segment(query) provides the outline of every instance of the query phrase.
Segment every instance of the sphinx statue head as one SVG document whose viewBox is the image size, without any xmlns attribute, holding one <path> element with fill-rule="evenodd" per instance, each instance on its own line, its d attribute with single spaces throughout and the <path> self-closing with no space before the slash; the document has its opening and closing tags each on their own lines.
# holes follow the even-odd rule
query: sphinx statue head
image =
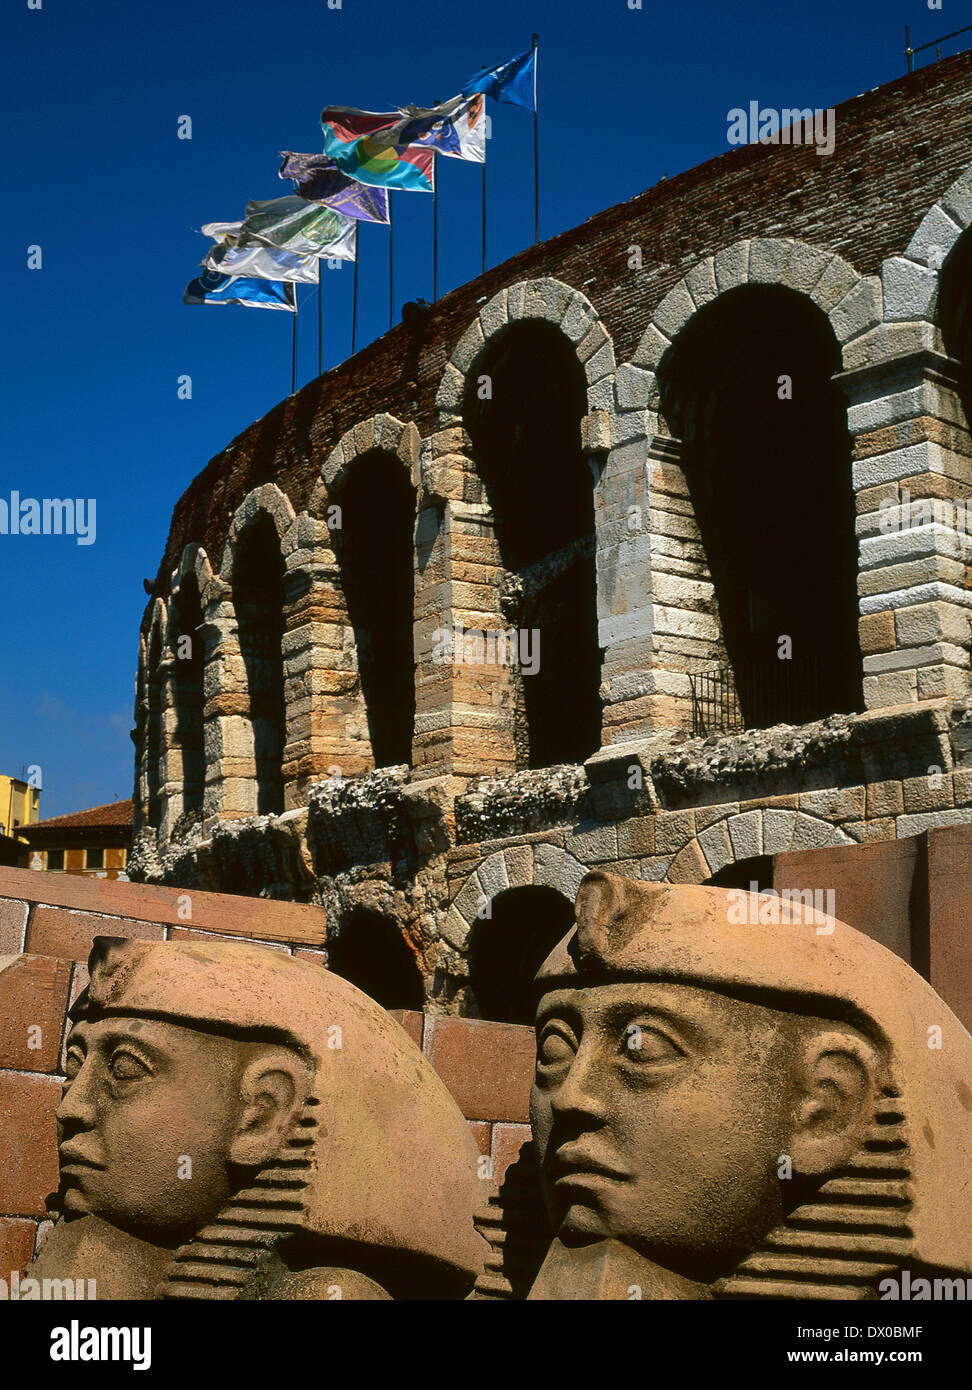
<svg viewBox="0 0 972 1390">
<path fill-rule="evenodd" d="M 972 1158 L 972 1039 L 930 986 L 893 953 L 844 924 L 786 904 L 782 913 L 738 912 L 724 889 L 643 883 L 597 872 L 586 875 L 577 897 L 576 924 L 538 973 L 537 1060 L 530 1112 L 545 1200 L 554 1238 L 531 1298 L 880 1297 L 881 1282 L 909 1274 L 972 1275 L 972 1193 L 966 1180 Z"/>
<path fill-rule="evenodd" d="M 475 1145 L 453 1098 L 407 1035 L 377 1004 L 344 980 L 320 967 L 268 948 L 230 941 L 162 943 L 97 938 L 90 962 L 90 985 L 71 1011 L 64 1090 L 58 1113 L 61 1218 L 28 1274 L 97 1278 L 100 1297 L 247 1298 L 459 1297 L 469 1290 L 482 1262 L 482 1243 L 472 1222 L 479 1195 Z"/>
</svg>

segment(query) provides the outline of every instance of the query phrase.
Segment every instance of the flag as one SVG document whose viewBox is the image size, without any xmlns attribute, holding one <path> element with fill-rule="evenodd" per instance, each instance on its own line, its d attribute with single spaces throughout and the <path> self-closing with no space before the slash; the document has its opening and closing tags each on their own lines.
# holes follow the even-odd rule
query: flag
<svg viewBox="0 0 972 1390">
<path fill-rule="evenodd" d="M 260 279 L 228 276 L 217 272 L 206 270 L 188 285 L 184 294 L 184 304 L 235 304 L 297 313 L 296 290 L 294 283 L 281 283 Z"/>
<path fill-rule="evenodd" d="M 320 259 L 314 255 L 295 253 L 275 247 L 260 245 L 243 247 L 226 240 L 216 245 L 202 263 L 205 268 L 232 276 L 315 284 L 319 283 Z"/>
<path fill-rule="evenodd" d="M 388 194 L 386 190 L 362 184 L 344 174 L 327 154 L 299 154 L 289 151 L 283 151 L 279 177 L 293 180 L 296 194 L 306 201 L 320 203 L 351 218 L 385 224 L 390 221 Z"/>
<path fill-rule="evenodd" d="M 412 146 L 399 138 L 399 133 L 409 119 L 400 111 L 385 113 L 364 112 L 356 108 L 328 107 L 320 114 L 326 152 L 345 174 L 360 182 L 389 189 L 434 192 L 434 150 Z"/>
<path fill-rule="evenodd" d="M 462 95 L 481 93 L 498 100 L 536 111 L 537 107 L 536 91 L 537 73 L 537 48 L 534 47 L 496 67 L 481 69 L 463 84 Z"/>
<path fill-rule="evenodd" d="M 203 225 L 201 232 L 214 241 L 219 242 L 236 239 L 239 235 L 243 225 L 241 221 L 219 223 L 215 222 Z"/>
<path fill-rule="evenodd" d="M 245 218 L 238 242 L 241 247 L 264 244 L 299 254 L 308 254 L 352 261 L 356 258 L 356 221 L 330 208 L 311 203 L 295 195 L 280 198 L 250 202 L 246 205 Z"/>
<path fill-rule="evenodd" d="M 447 156 L 482 163 L 486 160 L 486 142 L 485 98 L 480 94 L 460 96 L 425 111 L 411 106 L 403 110 L 408 119 L 398 134 L 412 146 L 433 148 L 437 153 Z"/>
</svg>

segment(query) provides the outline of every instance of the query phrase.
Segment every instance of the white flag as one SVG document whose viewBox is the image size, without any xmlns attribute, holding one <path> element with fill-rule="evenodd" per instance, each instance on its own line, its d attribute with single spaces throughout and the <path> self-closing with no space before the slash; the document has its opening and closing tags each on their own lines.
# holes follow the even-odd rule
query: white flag
<svg viewBox="0 0 972 1390">
<path fill-rule="evenodd" d="M 247 277 L 278 281 L 318 284 L 320 261 L 317 256 L 303 255 L 279 248 L 260 245 L 248 247 L 234 245 L 230 242 L 222 242 L 216 245 L 202 263 L 205 268 L 237 277 Z"/>
</svg>

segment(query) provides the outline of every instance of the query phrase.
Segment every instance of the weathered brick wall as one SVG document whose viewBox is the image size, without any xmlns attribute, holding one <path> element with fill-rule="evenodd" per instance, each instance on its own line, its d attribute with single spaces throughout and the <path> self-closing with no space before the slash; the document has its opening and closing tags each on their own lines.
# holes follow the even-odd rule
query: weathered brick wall
<svg viewBox="0 0 972 1390">
<path fill-rule="evenodd" d="M 965 52 L 837 105 L 835 153 L 819 158 L 813 146 L 744 146 L 726 153 L 599 214 L 577 227 L 526 251 L 443 297 L 433 308 L 416 361 L 407 363 L 408 331 L 400 325 L 251 425 L 201 472 L 178 503 L 158 576 L 162 593 L 186 543 L 197 541 L 218 561 L 231 516 L 249 491 L 265 482 L 276 481 L 298 511 L 307 506 L 321 464 L 345 433 L 383 410 L 415 424 L 424 436 L 436 427 L 435 397 L 453 346 L 476 317 L 480 303 L 511 283 L 548 276 L 585 290 L 614 340 L 618 361 L 630 360 L 659 303 L 693 264 L 744 238 L 787 236 L 840 254 L 866 275 L 878 274 L 884 257 L 902 253 L 923 216 L 972 159 L 972 140 L 968 120 L 972 52 Z M 643 249 L 644 269 L 628 271 L 628 249 L 635 243 Z"/>
<path fill-rule="evenodd" d="M 243 939 L 325 964 L 323 909 L 303 905 L 89 880 L 0 868 L 0 1278 L 24 1266 L 48 1228 L 44 1200 L 57 1186 L 55 1112 L 60 1098 L 68 1008 L 87 983 L 86 960 L 96 934 L 154 940 Z M 442 1077 L 467 1120 L 482 1155 L 492 1161 L 483 1167 L 483 1207 L 529 1136 L 528 1104 L 534 1057 L 533 1029 L 471 1020 L 428 1018 L 417 1012 L 392 1012 Z"/>
</svg>

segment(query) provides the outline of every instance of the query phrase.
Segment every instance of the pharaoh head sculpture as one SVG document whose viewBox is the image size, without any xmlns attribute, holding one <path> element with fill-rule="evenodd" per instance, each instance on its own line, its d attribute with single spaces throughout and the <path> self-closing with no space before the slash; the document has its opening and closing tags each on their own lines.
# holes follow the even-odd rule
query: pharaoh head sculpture
<svg viewBox="0 0 972 1390">
<path fill-rule="evenodd" d="M 531 1298 L 873 1297 L 904 1270 L 972 1275 L 972 1038 L 924 980 L 890 951 L 842 923 L 796 908 L 761 924 L 758 897 L 744 922 L 725 889 L 649 884 L 591 872 L 579 888 L 575 926 L 539 971 L 538 1057 L 530 1110 L 553 1241 Z"/>
<path fill-rule="evenodd" d="M 65 1087 L 58 1115 L 61 1219 L 30 1272 L 100 1276 L 105 1295 L 173 1298 L 463 1296 L 481 1266 L 481 1242 L 472 1222 L 478 1195 L 475 1145 L 451 1096 L 403 1030 L 373 1001 L 337 975 L 281 952 L 237 942 L 154 943 L 98 938 L 90 961 L 91 983 L 71 1012 Z M 129 1283 L 118 1283 L 118 1261 L 129 1268 Z"/>
</svg>

